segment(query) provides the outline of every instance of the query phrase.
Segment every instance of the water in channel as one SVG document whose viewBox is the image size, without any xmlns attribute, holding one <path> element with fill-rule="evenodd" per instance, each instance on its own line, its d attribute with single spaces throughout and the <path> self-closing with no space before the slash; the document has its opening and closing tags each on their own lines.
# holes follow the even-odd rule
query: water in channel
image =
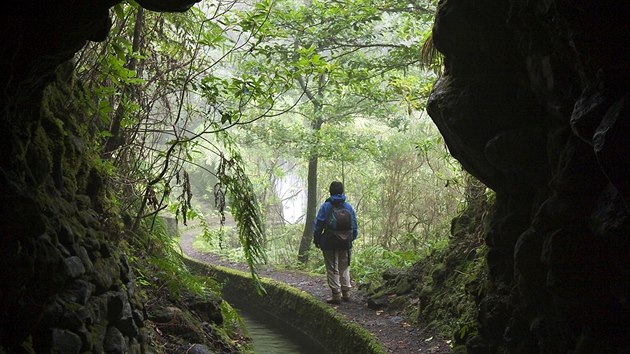
<svg viewBox="0 0 630 354">
<path fill-rule="evenodd" d="M 281 321 L 263 313 L 254 313 L 240 309 L 237 309 L 247 328 L 249 335 L 252 337 L 255 354 L 324 354 L 328 352 L 318 343 L 296 329 L 288 325 Z"/>
</svg>

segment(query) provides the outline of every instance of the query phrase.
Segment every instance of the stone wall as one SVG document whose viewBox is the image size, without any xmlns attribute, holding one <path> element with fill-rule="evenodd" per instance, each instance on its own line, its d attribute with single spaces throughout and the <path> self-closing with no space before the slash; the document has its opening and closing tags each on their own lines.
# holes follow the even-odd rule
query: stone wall
<svg viewBox="0 0 630 354">
<path fill-rule="evenodd" d="M 15 121 L 1 133 L 4 142 L 8 142 L 13 149 L 12 153 L 3 155 L 7 161 L 0 174 L 0 213 L 2 217 L 0 254 L 2 291 L 0 295 L 1 345 L 9 352 L 18 352 L 18 348 L 32 348 L 37 352 L 75 353 L 88 351 L 93 352 L 139 353 L 144 339 L 139 330 L 143 326 L 144 314 L 134 297 L 133 277 L 125 256 L 116 251 L 115 242 L 120 236 L 116 228 L 106 222 L 102 211 L 104 191 L 100 171 L 93 165 L 99 155 L 88 143 L 89 138 L 83 125 L 85 108 L 79 104 L 81 91 L 72 80 L 71 71 L 60 69 L 56 80 L 45 89 L 41 105 L 33 105 L 31 109 L 18 111 Z"/>
<path fill-rule="evenodd" d="M 434 45 L 444 56 L 444 73 L 435 86 L 429 100 L 429 113 L 444 136 L 451 152 L 467 170 L 496 191 L 496 206 L 484 236 L 488 245 L 489 289 L 479 302 L 480 335 L 469 339 L 469 351 L 475 353 L 513 352 L 526 353 L 623 353 L 630 351 L 627 339 L 630 334 L 630 245 L 628 216 L 630 172 L 629 60 L 626 47 L 630 41 L 630 3 L 614 1 L 595 1 L 441 0 L 433 32 Z"/>
<path fill-rule="evenodd" d="M 0 81 L 0 220 L 0 351 L 9 353 L 32 352 L 77 353 L 81 352 L 136 353 L 143 351 L 144 336 L 142 332 L 144 314 L 135 297 L 133 277 L 126 259 L 117 249 L 117 242 L 121 236 L 115 216 L 107 215 L 103 209 L 106 202 L 103 172 L 99 170 L 93 140 L 89 134 L 85 107 L 80 106 L 86 95 L 72 78 L 72 65 L 56 70 L 89 40 L 104 40 L 109 30 L 109 8 L 119 0 L 72 1 L 71 0 L 14 2 L 4 5 L 0 18 L 0 42 L 2 47 Z M 163 11 L 183 11 L 196 1 L 180 0 L 161 1 L 144 0 L 137 2 L 148 8 Z"/>
</svg>

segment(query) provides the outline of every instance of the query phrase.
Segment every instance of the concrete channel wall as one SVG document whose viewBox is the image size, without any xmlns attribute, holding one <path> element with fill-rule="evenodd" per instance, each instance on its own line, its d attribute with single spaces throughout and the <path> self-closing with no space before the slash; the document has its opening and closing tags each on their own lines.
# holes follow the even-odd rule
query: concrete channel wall
<svg viewBox="0 0 630 354">
<path fill-rule="evenodd" d="M 297 329 L 325 348 L 328 353 L 343 354 L 381 354 L 385 352 L 380 342 L 370 333 L 358 324 L 349 321 L 328 305 L 316 299 L 306 292 L 267 278 L 262 278 L 261 282 L 267 295 L 258 295 L 255 282 L 252 278 L 251 274 L 223 267 L 209 265 L 190 259 L 185 259 L 186 263 L 193 273 L 211 277 L 223 285 L 223 295 L 225 299 L 234 304 L 247 310 L 263 311 L 268 315 L 280 320 Z"/>
</svg>

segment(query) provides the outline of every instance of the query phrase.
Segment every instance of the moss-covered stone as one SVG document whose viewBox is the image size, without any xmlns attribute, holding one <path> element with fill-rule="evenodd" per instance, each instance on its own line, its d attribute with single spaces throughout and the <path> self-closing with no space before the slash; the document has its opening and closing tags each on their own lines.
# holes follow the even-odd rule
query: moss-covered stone
<svg viewBox="0 0 630 354">
<path fill-rule="evenodd" d="M 41 126 L 37 126 L 34 130 L 31 141 L 28 145 L 26 156 L 26 160 L 28 164 L 30 175 L 34 183 L 38 186 L 48 179 L 52 170 L 52 157 L 49 148 L 49 140 L 45 132 Z"/>
</svg>

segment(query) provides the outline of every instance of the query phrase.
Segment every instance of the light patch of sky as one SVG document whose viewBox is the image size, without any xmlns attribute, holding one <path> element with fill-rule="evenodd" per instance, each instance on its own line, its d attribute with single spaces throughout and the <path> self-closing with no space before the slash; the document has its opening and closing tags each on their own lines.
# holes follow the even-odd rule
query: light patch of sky
<svg viewBox="0 0 630 354">
<path fill-rule="evenodd" d="M 306 197 L 305 182 L 300 178 L 296 172 L 296 163 L 286 163 L 280 165 L 284 173 L 281 178 L 278 179 L 274 187 L 276 194 L 282 202 L 282 207 L 283 217 L 285 221 L 291 224 L 300 223 L 304 222 L 304 216 L 306 208 Z"/>
</svg>

